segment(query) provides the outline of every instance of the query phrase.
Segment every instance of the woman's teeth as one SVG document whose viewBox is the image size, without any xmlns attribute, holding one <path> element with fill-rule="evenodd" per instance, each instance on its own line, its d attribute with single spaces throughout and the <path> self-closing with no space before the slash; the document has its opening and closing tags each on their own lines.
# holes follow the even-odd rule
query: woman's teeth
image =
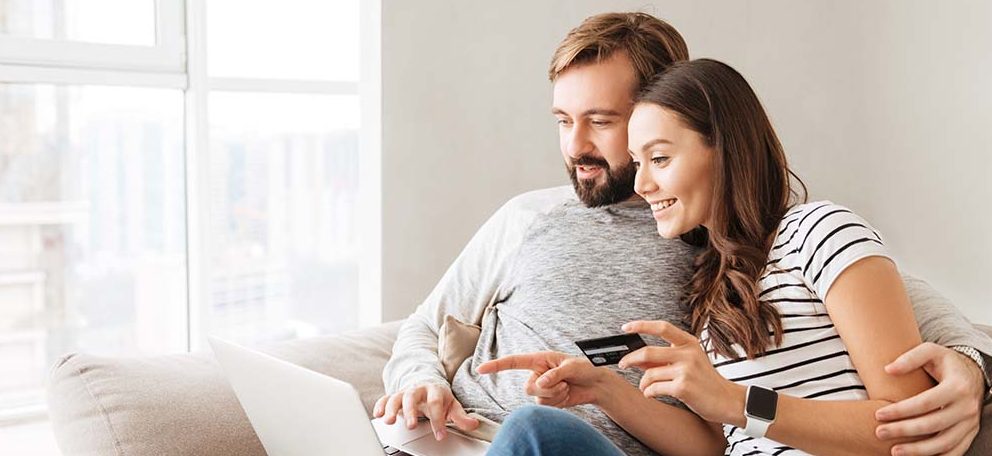
<svg viewBox="0 0 992 456">
<path fill-rule="evenodd" d="M 665 209 L 669 207 L 674 204 L 678 200 L 673 198 L 674 199 L 669 199 L 656 202 L 651 204 L 651 208 L 653 211 L 657 211 Z"/>
</svg>

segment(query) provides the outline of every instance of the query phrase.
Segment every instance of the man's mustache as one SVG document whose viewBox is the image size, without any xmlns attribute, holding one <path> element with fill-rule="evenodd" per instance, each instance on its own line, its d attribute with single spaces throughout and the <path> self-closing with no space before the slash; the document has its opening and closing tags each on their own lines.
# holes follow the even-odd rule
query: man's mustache
<svg viewBox="0 0 992 456">
<path fill-rule="evenodd" d="M 586 156 L 582 156 L 577 159 L 572 159 L 570 162 L 572 169 L 578 166 L 593 167 L 591 166 L 600 167 L 604 169 L 609 169 L 609 163 L 605 159 L 597 157 Z"/>
</svg>

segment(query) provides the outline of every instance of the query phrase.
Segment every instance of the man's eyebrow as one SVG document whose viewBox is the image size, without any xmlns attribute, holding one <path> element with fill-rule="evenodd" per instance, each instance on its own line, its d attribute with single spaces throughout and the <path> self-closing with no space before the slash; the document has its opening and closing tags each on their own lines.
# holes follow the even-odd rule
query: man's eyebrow
<svg viewBox="0 0 992 456">
<path fill-rule="evenodd" d="M 594 108 L 582 112 L 580 116 L 585 117 L 596 115 L 618 117 L 623 116 L 619 111 L 607 109 Z M 560 108 L 552 108 L 552 114 L 557 115 L 569 116 L 570 115 Z"/>
</svg>

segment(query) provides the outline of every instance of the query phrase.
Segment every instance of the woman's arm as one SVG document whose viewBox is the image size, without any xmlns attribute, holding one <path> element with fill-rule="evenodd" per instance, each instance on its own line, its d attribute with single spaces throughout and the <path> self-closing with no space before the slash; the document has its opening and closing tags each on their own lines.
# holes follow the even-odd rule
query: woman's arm
<svg viewBox="0 0 992 456">
<path fill-rule="evenodd" d="M 668 455 L 724 455 L 727 444 L 721 423 L 707 422 L 690 411 L 660 402 L 653 398 L 647 396 L 620 376 L 614 374 L 608 382 L 604 382 L 605 394 L 601 394 L 595 404 L 620 426 L 654 451 Z"/>
<path fill-rule="evenodd" d="M 780 395 L 776 420 L 768 430 L 767 438 L 816 454 L 843 455 L 888 454 L 895 441 L 882 441 L 875 436 L 875 410 L 918 393 L 932 386 L 930 378 L 921 370 L 902 376 L 886 374 L 884 366 L 921 341 L 918 330 L 900 278 L 893 263 L 883 257 L 870 257 L 856 262 L 842 272 L 828 291 L 825 302 L 831 317 L 868 392 L 869 400 L 861 401 L 812 400 Z M 695 338 L 665 322 L 635 322 L 625 326 L 625 330 L 656 335 L 670 342 L 672 347 L 647 347 L 629 355 L 621 361 L 621 366 L 639 366 L 647 368 L 640 387 L 648 396 L 667 395 L 679 398 L 704 419 L 745 427 L 744 409 L 745 389 L 722 378 L 711 366 Z"/>
<path fill-rule="evenodd" d="M 723 455 L 726 444 L 721 425 L 705 421 L 691 412 L 656 400 L 647 396 L 623 377 L 610 369 L 593 366 L 588 360 L 554 352 L 533 353 L 510 355 L 481 364 L 477 369 L 480 374 L 493 374 L 506 370 L 529 370 L 534 373 L 524 387 L 527 393 L 535 398 L 537 404 L 566 408 L 582 404 L 592 404 L 597 406 L 619 425 L 651 449 L 662 454 L 679 455 Z"/>
<path fill-rule="evenodd" d="M 878 440 L 874 429 L 879 425 L 874 412 L 884 406 L 908 398 L 933 386 L 931 379 L 920 369 L 902 377 L 885 373 L 884 367 L 921 341 L 911 304 L 903 286 L 903 282 L 894 264 L 886 258 L 877 256 L 862 259 L 849 266 L 837 278 L 826 294 L 825 306 L 868 393 L 869 401 L 826 402 L 784 397 L 780 401 L 780 419 L 769 430 L 769 438 L 816 453 L 836 453 L 841 447 L 853 454 L 889 454 L 891 445 L 898 442 Z M 820 417 L 816 422 L 809 421 L 810 416 Z"/>
</svg>

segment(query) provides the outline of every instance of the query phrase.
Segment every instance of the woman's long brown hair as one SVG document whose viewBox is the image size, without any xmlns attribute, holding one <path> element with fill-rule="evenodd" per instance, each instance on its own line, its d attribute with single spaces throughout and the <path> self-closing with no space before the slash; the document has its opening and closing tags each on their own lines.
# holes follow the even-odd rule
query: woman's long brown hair
<svg viewBox="0 0 992 456">
<path fill-rule="evenodd" d="M 783 332 L 780 316 L 774 306 L 759 299 L 759 284 L 779 225 L 793 201 L 806 201 L 806 186 L 789 168 L 784 151 L 758 98 L 744 78 L 730 66 L 711 59 L 699 59 L 674 64 L 655 79 L 638 95 L 637 102 L 655 104 L 678 115 L 688 127 L 702 135 L 715 152 L 714 181 L 714 198 L 709 228 L 700 227 L 682 237 L 686 241 L 704 247 L 697 258 L 688 296 L 690 327 L 698 337 L 706 327 L 709 348 L 728 359 L 740 356 L 732 345 L 739 344 L 749 359 L 764 353 L 769 346 L 781 344 Z M 792 177 L 802 191 L 793 186 Z"/>
</svg>

